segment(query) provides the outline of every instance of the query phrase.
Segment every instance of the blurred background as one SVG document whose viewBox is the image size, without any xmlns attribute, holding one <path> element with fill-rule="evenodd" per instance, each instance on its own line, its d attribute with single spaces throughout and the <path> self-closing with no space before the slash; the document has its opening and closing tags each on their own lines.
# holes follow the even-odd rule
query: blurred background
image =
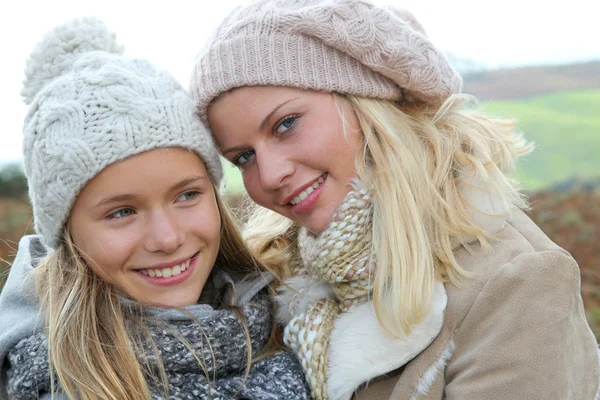
<svg viewBox="0 0 600 400">
<path fill-rule="evenodd" d="M 472 0 L 438 1 L 405 0 L 401 1 L 376 1 L 406 8 L 413 12 L 435 44 L 444 51 L 455 68 L 463 74 L 465 83 L 463 91 L 478 97 L 484 110 L 496 115 L 515 118 L 526 137 L 536 143 L 537 149 L 518 164 L 515 174 L 531 197 L 533 219 L 553 240 L 572 254 L 581 266 L 582 290 L 588 318 L 596 334 L 600 338 L 600 93 L 600 29 L 597 20 L 600 4 L 586 0 L 578 0 L 552 5 L 544 1 L 504 0 L 500 8 L 492 8 L 489 3 Z M 0 107 L 2 118 L 0 133 L 0 287 L 14 257 L 20 236 L 33 232 L 31 212 L 27 196 L 27 185 L 23 174 L 21 148 L 23 119 L 27 110 L 20 96 L 25 61 L 35 45 L 49 29 L 72 18 L 93 15 L 103 20 L 125 47 L 125 55 L 146 58 L 172 73 L 186 88 L 196 54 L 214 27 L 241 1 L 221 0 L 217 2 L 183 1 L 155 2 L 107 0 L 100 3 L 57 0 L 51 2 L 25 1 L 15 3 L 0 14 L 0 46 L 3 50 L 0 79 Z M 244 193 L 236 168 L 227 164 L 227 195 L 233 203 Z"/>
</svg>

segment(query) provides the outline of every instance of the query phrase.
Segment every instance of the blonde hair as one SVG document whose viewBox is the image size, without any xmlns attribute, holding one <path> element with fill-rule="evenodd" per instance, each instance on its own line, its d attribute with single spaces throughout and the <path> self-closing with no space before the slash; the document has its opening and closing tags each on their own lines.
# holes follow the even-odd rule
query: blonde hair
<svg viewBox="0 0 600 400">
<path fill-rule="evenodd" d="M 458 264 L 453 251 L 458 244 L 465 244 L 475 237 L 486 250 L 494 235 L 476 222 L 469 210 L 475 207 L 463 196 L 462 189 L 469 181 L 481 182 L 485 188 L 501 198 L 507 213 L 511 207 L 526 209 L 528 205 L 517 184 L 506 176 L 518 158 L 532 150 L 532 144 L 528 144 L 516 130 L 514 121 L 490 118 L 479 111 L 473 98 L 465 95 L 453 95 L 439 108 L 413 103 L 400 104 L 382 100 L 334 94 L 336 101 L 348 103 L 356 116 L 361 133 L 361 142 L 355 162 L 358 178 L 372 183 L 374 208 L 372 249 L 377 258 L 377 267 L 373 297 L 377 317 L 383 328 L 395 337 L 409 334 L 412 327 L 426 316 L 430 309 L 434 282 L 448 280 L 458 286 L 470 274 Z M 285 218 L 265 209 L 258 208 L 249 219 L 245 232 L 248 244 L 254 251 L 261 251 L 273 260 L 293 262 L 297 226 Z M 290 271 L 283 267 L 281 275 L 289 275 Z M 394 301 L 383 305 L 387 295 Z"/>
<path fill-rule="evenodd" d="M 121 301 L 123 294 L 116 288 L 104 281 L 87 265 L 72 239 L 67 224 L 61 242 L 57 249 L 43 260 L 33 272 L 41 307 L 45 315 L 48 333 L 49 366 L 51 373 L 51 392 L 55 393 L 55 378 L 59 380 L 63 391 L 69 398 L 88 399 L 147 399 L 152 397 L 145 377 L 151 377 L 162 384 L 164 395 L 168 398 L 167 376 L 154 343 L 144 344 L 143 339 L 150 340 L 148 320 L 143 319 L 141 313 L 127 312 Z M 251 272 L 267 268 L 253 256 L 245 244 L 233 219 L 215 187 L 215 194 L 221 219 L 221 243 L 214 267 L 226 270 L 235 281 Z M 241 321 L 245 331 L 247 346 L 247 365 L 241 388 L 245 383 L 253 357 L 248 329 L 242 311 L 231 304 L 224 304 L 220 293 L 206 293 L 203 289 L 202 298 L 207 298 L 214 306 L 231 308 Z M 141 365 L 136 357 L 137 352 L 152 350 L 159 361 L 158 376 L 154 376 L 149 366 Z M 275 350 L 280 342 L 274 323 L 269 340 L 263 351 L 262 356 Z M 177 332 L 173 332 L 191 352 L 206 373 L 205 366 L 187 342 Z"/>
</svg>

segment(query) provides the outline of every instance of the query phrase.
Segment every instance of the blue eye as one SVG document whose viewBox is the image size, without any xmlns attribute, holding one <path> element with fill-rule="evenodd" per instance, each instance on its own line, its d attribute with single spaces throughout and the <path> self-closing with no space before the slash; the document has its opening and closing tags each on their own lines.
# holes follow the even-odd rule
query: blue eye
<svg viewBox="0 0 600 400">
<path fill-rule="evenodd" d="M 109 219 L 120 219 L 125 218 L 134 214 L 134 211 L 130 208 L 123 208 L 109 214 L 106 218 Z"/>
<path fill-rule="evenodd" d="M 196 190 L 191 190 L 181 194 L 177 199 L 177 201 L 187 201 L 194 200 L 199 194 L 200 193 Z"/>
<path fill-rule="evenodd" d="M 293 128 L 296 122 L 297 118 L 297 116 L 290 115 L 292 116 L 287 116 L 283 118 L 280 122 L 276 124 L 275 129 L 276 133 L 281 134 L 285 133 L 289 130 Z"/>
<path fill-rule="evenodd" d="M 254 150 L 247 150 L 236 156 L 232 162 L 235 166 L 240 167 L 247 163 L 254 154 Z"/>
</svg>

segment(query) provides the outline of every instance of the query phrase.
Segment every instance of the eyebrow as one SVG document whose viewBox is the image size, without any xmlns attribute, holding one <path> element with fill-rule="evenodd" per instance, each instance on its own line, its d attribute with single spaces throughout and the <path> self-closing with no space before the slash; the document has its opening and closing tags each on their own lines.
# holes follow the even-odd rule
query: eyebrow
<svg viewBox="0 0 600 400">
<path fill-rule="evenodd" d="M 264 118 L 259 127 L 259 131 L 263 131 L 269 121 L 276 112 L 282 107 L 288 103 L 292 101 L 298 99 L 296 98 L 292 98 L 282 103 L 277 106 Z"/>
<path fill-rule="evenodd" d="M 289 99 L 278 105 L 266 116 L 260 124 L 259 127 L 259 132 L 263 131 L 268 123 L 269 121 L 278 110 L 282 107 L 288 103 L 297 99 L 298 99 L 298 97 L 294 97 L 296 98 Z M 225 155 L 229 153 L 234 151 L 237 152 L 245 148 L 245 146 L 236 146 L 223 150 L 221 150 L 222 154 Z"/>
<path fill-rule="evenodd" d="M 97 204 L 94 208 L 98 208 L 105 205 L 118 202 L 132 200 L 136 199 L 137 196 L 130 194 L 121 194 L 104 199 Z M 200 180 L 206 179 L 208 177 L 204 175 L 197 175 L 183 180 L 174 185 L 170 189 L 170 191 L 174 191 L 179 190 L 187 186 Z"/>
</svg>

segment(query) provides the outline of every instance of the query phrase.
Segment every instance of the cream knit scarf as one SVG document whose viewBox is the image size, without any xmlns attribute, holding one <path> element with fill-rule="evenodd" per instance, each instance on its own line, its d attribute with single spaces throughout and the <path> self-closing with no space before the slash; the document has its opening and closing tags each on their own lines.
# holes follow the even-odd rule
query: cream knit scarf
<svg viewBox="0 0 600 400">
<path fill-rule="evenodd" d="M 290 306 L 293 317 L 284 330 L 284 340 L 299 356 L 315 399 L 327 399 L 326 385 L 327 353 L 329 337 L 336 316 L 356 304 L 368 301 L 372 289 L 375 270 L 374 256 L 372 252 L 372 225 L 373 207 L 369 191 L 363 183 L 357 180 L 352 180 L 352 189 L 346 196 L 332 217 L 332 221 L 320 235 L 313 235 L 303 227 L 298 234 L 299 265 L 293 266 L 294 270 L 329 284 L 335 294 L 335 298 L 314 299 L 305 312 L 296 312 L 294 303 L 299 301 L 303 295 L 301 288 L 295 295 Z"/>
</svg>

